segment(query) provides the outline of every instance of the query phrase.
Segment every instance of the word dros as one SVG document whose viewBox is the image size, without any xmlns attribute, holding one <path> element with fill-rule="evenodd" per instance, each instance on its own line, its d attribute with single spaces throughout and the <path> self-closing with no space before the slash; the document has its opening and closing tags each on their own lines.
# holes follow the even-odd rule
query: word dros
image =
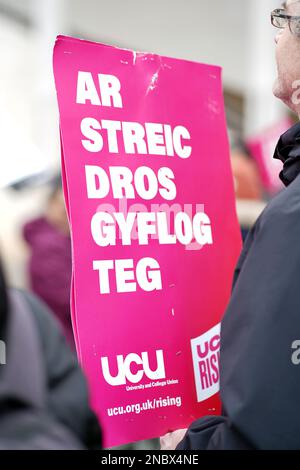
<svg viewBox="0 0 300 470">
<path fill-rule="evenodd" d="M 158 194 L 166 200 L 175 200 L 177 193 L 176 186 L 174 180 L 175 177 L 173 171 L 169 168 L 160 168 L 157 174 L 150 168 L 145 166 L 137 168 L 134 173 L 127 167 L 121 166 L 117 166 L 109 167 L 109 173 L 99 166 L 91 165 L 85 165 L 87 195 L 89 199 L 102 199 L 106 197 L 111 193 L 115 199 L 119 199 L 123 198 L 130 199 L 134 199 L 138 196 L 145 200 L 150 200 L 155 198 Z"/>
<path fill-rule="evenodd" d="M 156 380 L 166 378 L 165 370 L 164 359 L 162 350 L 156 350 L 156 368 L 152 369 L 150 368 L 148 352 L 142 352 L 141 356 L 135 353 L 131 353 L 126 356 L 120 355 L 117 356 L 117 374 L 112 376 L 108 361 L 108 357 L 102 357 L 101 362 L 103 377 L 107 383 L 113 386 L 125 385 L 127 381 L 135 384 L 141 381 L 144 375 L 151 380 Z M 136 372 L 132 372 L 133 365 Z"/>
</svg>

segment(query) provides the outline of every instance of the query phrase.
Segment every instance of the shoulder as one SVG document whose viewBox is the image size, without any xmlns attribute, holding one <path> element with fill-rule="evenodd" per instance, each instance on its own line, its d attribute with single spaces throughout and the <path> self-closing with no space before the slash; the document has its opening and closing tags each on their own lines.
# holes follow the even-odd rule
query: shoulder
<svg viewBox="0 0 300 470">
<path fill-rule="evenodd" d="M 265 218 L 276 215 L 280 216 L 286 214 L 288 215 L 300 211 L 300 174 L 292 183 L 272 199 L 265 210 L 264 213 Z"/>
<path fill-rule="evenodd" d="M 26 308 L 33 319 L 36 329 L 37 338 L 40 344 L 45 364 L 48 374 L 50 377 L 63 374 L 63 371 L 67 371 L 71 369 L 79 370 L 78 364 L 74 355 L 71 351 L 67 343 L 60 325 L 52 313 L 44 303 L 35 296 L 25 291 L 18 289 L 10 289 L 10 296 L 18 296 L 20 301 L 24 304 L 24 308 Z"/>
<path fill-rule="evenodd" d="M 290 241 L 295 236 L 300 237 L 300 174 L 289 187 L 286 188 L 272 199 L 255 224 L 255 238 L 262 234 L 270 234 L 276 236 L 276 234 L 289 237 Z"/>
<path fill-rule="evenodd" d="M 63 336 L 62 331 L 60 325 L 52 313 L 46 305 L 38 298 L 34 295 L 24 290 L 13 288 L 15 289 L 11 289 L 11 295 L 18 295 L 23 301 L 27 307 L 33 317 L 37 327 L 42 339 L 49 339 L 52 335 L 57 336 Z"/>
<path fill-rule="evenodd" d="M 96 418 L 89 407 L 89 400 L 87 384 L 79 365 L 75 356 L 71 351 L 58 324 L 53 315 L 43 303 L 33 295 L 21 290 L 13 289 L 10 295 L 17 295 L 34 320 L 37 338 L 41 346 L 41 357 L 47 382 L 48 405 L 47 410 L 53 416 L 74 432 L 81 439 L 79 440 L 89 447 L 98 447 L 101 442 L 101 432 Z"/>
</svg>

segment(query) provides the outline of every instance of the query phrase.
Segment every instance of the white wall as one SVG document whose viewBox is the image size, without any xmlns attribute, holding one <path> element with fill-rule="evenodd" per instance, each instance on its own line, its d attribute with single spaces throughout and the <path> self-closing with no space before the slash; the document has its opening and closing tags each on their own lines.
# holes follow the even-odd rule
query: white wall
<svg viewBox="0 0 300 470">
<path fill-rule="evenodd" d="M 68 0 L 71 8 L 68 22 L 73 31 L 97 40 L 125 47 L 204 62 L 217 64 L 224 67 L 224 78 L 226 85 L 243 91 L 245 80 L 246 61 L 245 52 L 246 37 L 245 32 L 245 12 L 247 8 L 248 0 L 125 0 Z"/>
</svg>

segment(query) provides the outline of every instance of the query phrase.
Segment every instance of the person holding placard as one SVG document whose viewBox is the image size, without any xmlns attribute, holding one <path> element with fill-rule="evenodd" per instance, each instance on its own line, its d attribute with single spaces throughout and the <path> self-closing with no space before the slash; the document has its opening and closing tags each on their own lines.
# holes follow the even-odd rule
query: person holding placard
<svg viewBox="0 0 300 470">
<path fill-rule="evenodd" d="M 222 416 L 203 418 L 193 423 L 182 439 L 183 431 L 168 434 L 162 440 L 162 447 L 166 449 L 203 449 L 215 450 L 238 449 L 300 449 L 299 401 L 300 387 L 298 364 L 299 360 L 300 303 L 299 284 L 300 262 L 300 124 L 299 122 L 281 137 L 275 150 L 274 158 L 283 161 L 283 170 L 279 176 L 287 188 L 274 198 L 259 218 L 249 234 L 235 271 L 234 284 L 231 300 L 223 318 L 221 329 L 220 387 L 223 410 Z M 276 39 L 276 54 L 278 69 L 278 78 L 274 87 L 274 94 L 300 117 L 300 0 L 288 0 L 281 9 L 274 10 L 271 15 L 273 25 L 280 29 Z"/>
</svg>

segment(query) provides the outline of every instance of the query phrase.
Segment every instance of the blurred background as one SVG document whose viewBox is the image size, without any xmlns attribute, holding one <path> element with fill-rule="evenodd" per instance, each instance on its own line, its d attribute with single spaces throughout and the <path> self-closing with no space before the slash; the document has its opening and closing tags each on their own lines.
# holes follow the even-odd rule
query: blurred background
<svg viewBox="0 0 300 470">
<path fill-rule="evenodd" d="M 58 119 L 52 69 L 52 48 L 57 34 L 62 33 L 132 49 L 215 64 L 222 66 L 227 117 L 231 146 L 240 221 L 245 233 L 262 209 L 266 200 L 281 188 L 278 184 L 278 165 L 272 161 L 272 152 L 278 136 L 288 127 L 293 116 L 289 116 L 287 110 L 272 96 L 272 85 L 276 75 L 274 55 L 274 30 L 270 23 L 270 11 L 279 5 L 276 0 L 215 0 L 211 2 L 204 0 L 81 0 L 0 0 L 0 50 L 1 58 L 0 91 L 1 158 L 0 187 L 1 249 L 9 278 L 17 286 L 29 286 L 26 265 L 30 250 L 22 235 L 22 228 L 25 222 L 42 214 L 47 206 L 49 191 L 48 182 L 59 168 L 59 150 Z"/>
<path fill-rule="evenodd" d="M 270 12 L 281 4 L 274 0 L 157 0 L 0 0 L 0 138 L 1 160 L 0 183 L 0 249 L 10 283 L 15 286 L 30 288 L 48 303 L 60 320 L 71 343 L 71 328 L 69 320 L 69 287 L 71 267 L 70 244 L 61 191 L 57 177 L 59 171 L 60 155 L 57 108 L 52 69 L 52 49 L 57 34 L 66 34 L 132 49 L 223 66 L 224 91 L 239 220 L 244 238 L 270 197 L 283 188 L 278 179 L 280 164 L 272 160 L 274 147 L 280 135 L 296 120 L 273 96 L 272 87 L 276 74 L 274 47 L 275 31 L 270 24 Z"/>
</svg>

